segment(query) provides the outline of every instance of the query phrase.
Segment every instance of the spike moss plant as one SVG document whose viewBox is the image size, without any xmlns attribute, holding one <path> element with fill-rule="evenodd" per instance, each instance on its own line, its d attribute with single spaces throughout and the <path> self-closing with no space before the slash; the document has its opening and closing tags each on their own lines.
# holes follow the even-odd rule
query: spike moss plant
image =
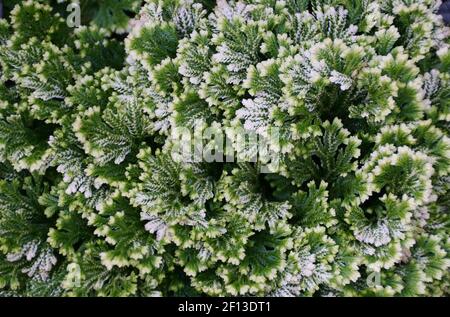
<svg viewBox="0 0 450 317">
<path fill-rule="evenodd" d="M 440 0 L 173 0 L 79 1 L 81 26 L 73 28 L 66 23 L 68 0 L 6 0 L 0 26 L 0 295 L 5 296 L 442 296 L 450 295 L 450 175 L 450 31 L 438 14 Z M 277 167 L 257 160 L 182 160 L 173 155 L 185 142 L 173 136 L 178 129 L 197 131 L 192 135 L 216 153 L 235 154 L 243 146 L 235 131 L 247 131 L 264 138 L 275 128 L 279 137 L 268 140 L 268 148 L 278 153 Z M 222 130 L 231 141 L 226 150 L 217 134 Z M 256 151 L 249 143 L 247 154 Z"/>
</svg>

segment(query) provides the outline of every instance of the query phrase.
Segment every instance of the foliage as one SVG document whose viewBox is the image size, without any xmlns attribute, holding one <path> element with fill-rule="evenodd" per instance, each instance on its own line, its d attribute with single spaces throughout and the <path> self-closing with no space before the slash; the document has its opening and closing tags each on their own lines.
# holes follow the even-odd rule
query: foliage
<svg viewBox="0 0 450 317">
<path fill-rule="evenodd" d="M 450 51 L 449 30 L 437 14 L 438 0 L 285 0 L 206 1 L 184 0 L 79 1 L 83 25 L 72 30 L 66 23 L 68 1 L 29 0 L 8 2 L 0 28 L 0 294 L 26 296 L 370 296 L 449 296 L 450 272 L 450 183 Z M 172 154 L 184 145 L 173 132 L 188 128 L 218 154 L 236 154 L 243 144 L 235 134 L 240 130 L 251 131 L 256 137 L 267 138 L 274 127 L 279 129 L 279 140 L 268 139 L 268 147 L 279 154 L 279 169 L 260 161 L 181 160 Z M 224 150 L 212 135 L 224 130 L 232 145 Z M 254 148 L 245 146 L 245 157 L 254 153 Z"/>
</svg>

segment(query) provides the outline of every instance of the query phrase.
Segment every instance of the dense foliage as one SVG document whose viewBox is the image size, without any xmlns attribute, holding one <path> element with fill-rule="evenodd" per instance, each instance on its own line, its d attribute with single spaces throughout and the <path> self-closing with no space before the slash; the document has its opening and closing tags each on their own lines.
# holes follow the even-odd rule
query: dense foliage
<svg viewBox="0 0 450 317">
<path fill-rule="evenodd" d="M 437 13 L 440 0 L 265 0 L 217 1 L 167 0 L 80 1 L 82 26 L 71 29 L 66 22 L 68 0 L 5 0 L 4 19 L 0 19 L 0 287 L 2 296 L 149 296 L 153 295 L 368 296 L 441 296 L 450 294 L 449 180 L 450 164 L 450 32 Z M 171 133 L 179 127 L 196 129 L 201 121 L 200 131 L 209 127 L 233 132 L 243 128 L 265 137 L 273 126 L 280 130 L 280 139 L 268 145 L 280 154 L 279 168 L 262 174 L 260 162 L 179 161 L 170 154 L 181 144 Z M 203 141 L 216 149 L 220 140 L 202 135 Z M 236 151 L 240 143 L 235 137 L 230 152 Z"/>
</svg>

